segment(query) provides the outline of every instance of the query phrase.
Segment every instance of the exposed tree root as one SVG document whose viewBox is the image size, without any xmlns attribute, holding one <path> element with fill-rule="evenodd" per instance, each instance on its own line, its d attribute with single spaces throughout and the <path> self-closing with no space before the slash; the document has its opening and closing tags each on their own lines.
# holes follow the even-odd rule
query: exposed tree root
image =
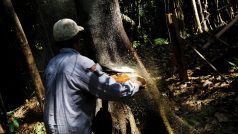
<svg viewBox="0 0 238 134">
<path fill-rule="evenodd" d="M 97 104 L 97 111 L 98 111 L 96 115 L 97 120 L 94 125 L 102 127 L 100 129 L 95 131 L 100 131 L 95 133 L 109 132 L 106 130 L 101 130 L 104 129 L 108 129 L 112 131 L 111 133 L 118 133 L 125 134 L 129 133 L 134 134 L 140 134 L 140 132 L 137 127 L 136 124 L 134 117 L 129 106 L 121 102 L 109 102 L 108 105 L 108 111 L 103 113 L 105 115 L 102 115 L 101 100 L 99 100 Z M 108 121 L 108 116 L 107 114 L 110 114 L 111 118 L 111 121 Z M 109 126 L 110 124 L 108 126 L 108 123 L 111 123 L 111 126 Z M 99 116 L 98 118 L 97 114 L 101 114 Z M 97 119 L 99 118 L 105 118 L 103 119 Z M 108 128 L 111 127 L 113 128 Z M 99 109 L 100 107 L 100 111 Z M 105 119 L 106 117 L 107 119 Z M 105 108 L 104 109 L 105 111 Z M 98 121 L 100 122 L 97 122 Z M 102 128 L 103 127 L 105 128 Z"/>
</svg>

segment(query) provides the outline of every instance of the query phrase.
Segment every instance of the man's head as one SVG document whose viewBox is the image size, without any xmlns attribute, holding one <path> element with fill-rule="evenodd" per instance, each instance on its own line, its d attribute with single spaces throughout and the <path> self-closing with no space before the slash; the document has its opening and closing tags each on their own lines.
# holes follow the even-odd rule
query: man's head
<svg viewBox="0 0 238 134">
<path fill-rule="evenodd" d="M 71 19 L 65 18 L 66 19 L 62 19 L 56 22 L 53 27 L 53 34 L 54 40 L 58 42 L 67 41 L 73 39 L 79 32 L 84 30 L 84 28 L 80 26 L 77 25 L 76 22 Z"/>
</svg>

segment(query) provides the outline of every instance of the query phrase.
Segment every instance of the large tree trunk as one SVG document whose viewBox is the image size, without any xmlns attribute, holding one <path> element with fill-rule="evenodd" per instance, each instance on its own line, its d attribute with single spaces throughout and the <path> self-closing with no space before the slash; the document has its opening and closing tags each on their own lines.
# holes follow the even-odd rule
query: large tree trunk
<svg viewBox="0 0 238 134">
<path fill-rule="evenodd" d="M 87 23 L 88 24 L 94 47 L 95 45 L 97 55 L 97 59 L 100 64 L 125 64 L 122 57 L 125 57 L 125 50 L 123 43 L 124 36 L 127 37 L 126 33 L 122 34 L 122 24 L 121 15 L 118 2 L 117 0 L 112 1 L 104 0 L 99 0 L 92 4 L 91 10 L 89 13 L 89 19 Z M 112 131 L 115 132 L 119 132 L 123 134 L 130 133 L 136 134 L 140 133 L 136 126 L 134 117 L 129 106 L 120 102 L 110 102 L 109 105 L 109 111 L 112 116 L 112 122 L 113 126 Z M 128 130 L 128 125 L 130 126 Z"/>
</svg>

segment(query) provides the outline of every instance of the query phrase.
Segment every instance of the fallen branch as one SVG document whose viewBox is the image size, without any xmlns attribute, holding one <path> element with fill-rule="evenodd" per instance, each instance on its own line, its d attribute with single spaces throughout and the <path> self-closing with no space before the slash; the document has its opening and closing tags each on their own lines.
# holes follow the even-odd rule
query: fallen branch
<svg viewBox="0 0 238 134">
<path fill-rule="evenodd" d="M 191 48 L 192 46 L 192 48 L 204 61 L 216 72 L 220 75 L 223 80 L 227 80 L 226 79 L 216 68 L 212 63 L 205 58 L 205 56 L 204 56 L 193 46 L 189 43 L 187 43 Z"/>
<path fill-rule="evenodd" d="M 233 26 L 238 19 L 238 16 L 237 16 L 229 23 L 220 31 L 215 35 L 214 34 L 214 38 L 210 39 L 209 40 L 202 48 L 205 49 L 215 41 L 215 39 L 218 39 L 220 42 L 219 37 L 223 34 L 232 26 Z"/>
<path fill-rule="evenodd" d="M 231 46 L 231 45 L 217 37 L 214 36 L 210 33 L 208 33 L 211 37 L 212 35 L 214 39 L 218 40 L 218 41 L 227 46 Z"/>
</svg>

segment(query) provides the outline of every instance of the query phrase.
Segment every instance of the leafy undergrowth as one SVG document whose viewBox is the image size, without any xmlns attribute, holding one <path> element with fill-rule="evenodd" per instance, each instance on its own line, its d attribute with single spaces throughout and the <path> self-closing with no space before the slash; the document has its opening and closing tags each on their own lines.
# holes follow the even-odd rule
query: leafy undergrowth
<svg viewBox="0 0 238 134">
<path fill-rule="evenodd" d="M 22 125 L 21 126 L 19 131 L 21 131 L 18 133 L 23 134 L 46 134 L 46 129 L 45 131 L 44 123 L 42 122 L 37 121 L 35 122 L 29 123 L 25 123 Z"/>
</svg>

